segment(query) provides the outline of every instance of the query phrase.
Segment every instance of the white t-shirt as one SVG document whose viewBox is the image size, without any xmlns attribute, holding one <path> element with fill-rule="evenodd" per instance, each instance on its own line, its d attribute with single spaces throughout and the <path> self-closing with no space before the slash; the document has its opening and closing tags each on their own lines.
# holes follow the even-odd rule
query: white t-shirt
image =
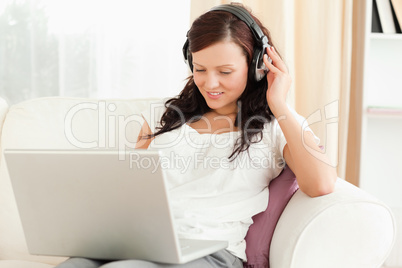
<svg viewBox="0 0 402 268">
<path fill-rule="evenodd" d="M 267 209 L 268 202 L 268 185 L 270 181 L 279 175 L 284 166 L 283 151 L 286 141 L 277 121 L 273 119 L 270 123 L 265 124 L 261 141 L 251 144 L 247 152 L 243 152 L 231 162 L 228 158 L 231 154 L 240 132 L 229 132 L 221 134 L 201 134 L 186 124 L 175 130 L 156 136 L 148 148 L 158 149 L 162 152 L 161 165 L 166 171 L 170 200 L 177 230 L 180 238 L 212 240 L 224 240 L 230 242 L 227 250 L 241 259 L 246 260 L 245 248 L 246 244 L 244 239 L 249 228 L 253 222 L 251 217 Z M 149 125 L 153 134 L 160 125 L 160 120 L 165 108 L 163 103 L 155 103 L 150 106 L 149 110 L 143 112 L 142 115 Z M 292 110 L 297 120 L 302 124 L 305 119 Z"/>
</svg>

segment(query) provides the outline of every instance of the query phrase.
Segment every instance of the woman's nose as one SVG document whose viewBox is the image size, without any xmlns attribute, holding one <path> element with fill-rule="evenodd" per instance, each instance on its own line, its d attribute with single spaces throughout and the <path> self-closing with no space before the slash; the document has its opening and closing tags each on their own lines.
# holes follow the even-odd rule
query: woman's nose
<svg viewBox="0 0 402 268">
<path fill-rule="evenodd" d="M 205 83 L 205 87 L 210 90 L 214 89 L 218 87 L 219 87 L 219 79 L 215 74 L 211 73 L 207 75 Z"/>
</svg>

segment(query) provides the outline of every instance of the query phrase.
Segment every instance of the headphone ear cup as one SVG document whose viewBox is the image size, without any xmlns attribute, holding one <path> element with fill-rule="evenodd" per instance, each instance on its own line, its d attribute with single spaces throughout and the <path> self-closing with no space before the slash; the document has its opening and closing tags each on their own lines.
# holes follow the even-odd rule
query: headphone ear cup
<svg viewBox="0 0 402 268">
<path fill-rule="evenodd" d="M 192 55 L 188 50 L 187 52 L 187 64 L 191 71 L 192 73 L 193 71 L 192 56 Z"/>
<path fill-rule="evenodd" d="M 263 79 L 269 71 L 268 66 L 267 68 L 265 64 L 263 58 L 266 53 L 266 48 L 264 45 L 263 49 L 259 48 L 256 48 L 255 50 L 253 62 L 252 64 L 253 68 L 254 77 L 255 81 L 259 81 Z M 272 62 L 271 58 L 268 58 L 269 61 Z"/>
<path fill-rule="evenodd" d="M 249 79 L 250 79 L 257 82 L 263 79 L 268 71 L 268 69 L 265 65 L 263 61 L 263 57 L 265 49 L 266 48 L 262 49 L 259 47 L 255 47 L 254 49 L 253 58 L 249 68 Z"/>
<path fill-rule="evenodd" d="M 188 38 L 183 46 L 182 50 L 185 63 L 186 63 L 191 71 L 192 73 L 193 71 L 192 56 L 188 48 L 189 47 L 189 43 Z"/>
</svg>

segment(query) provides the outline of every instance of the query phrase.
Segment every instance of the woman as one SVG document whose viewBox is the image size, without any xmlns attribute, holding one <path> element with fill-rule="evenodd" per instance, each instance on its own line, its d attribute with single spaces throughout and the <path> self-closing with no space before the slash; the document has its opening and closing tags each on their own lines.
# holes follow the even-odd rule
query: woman
<svg viewBox="0 0 402 268">
<path fill-rule="evenodd" d="M 180 238 L 224 240 L 230 242 L 227 249 L 187 264 L 176 266 L 185 267 L 242 267 L 242 262 L 246 260 L 244 239 L 253 216 L 266 209 L 268 200 L 268 183 L 281 172 L 285 161 L 296 175 L 300 190 L 312 197 L 328 194 L 333 191 L 336 173 L 319 152 L 317 139 L 309 128 L 301 128 L 304 119 L 286 105 L 286 96 L 292 82 L 281 56 L 275 50 L 268 31 L 259 21 L 238 4 L 218 6 L 195 20 L 188 34 L 188 39 L 183 50 L 193 74 L 178 97 L 169 100 L 152 111 L 142 113 L 145 120 L 136 147 L 142 149 L 157 148 L 171 161 L 167 174 L 172 207 Z M 100 261 L 72 258 L 58 267 L 106 267 L 165 267 L 164 265 L 134 260 L 105 263 Z M 248 16 L 252 17 L 258 26 L 253 25 Z M 260 57 L 264 64 L 258 62 Z"/>
</svg>

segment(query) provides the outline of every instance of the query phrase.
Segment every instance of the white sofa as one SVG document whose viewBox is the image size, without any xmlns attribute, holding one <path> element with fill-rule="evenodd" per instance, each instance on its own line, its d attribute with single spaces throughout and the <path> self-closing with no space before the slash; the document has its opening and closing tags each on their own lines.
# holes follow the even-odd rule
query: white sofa
<svg viewBox="0 0 402 268">
<path fill-rule="evenodd" d="M 270 268 L 361 268 L 380 267 L 391 250 L 395 237 L 395 223 L 391 211 L 379 200 L 341 179 L 338 179 L 334 193 L 318 198 L 310 198 L 299 191 L 293 196 L 283 212 L 276 227 L 272 240 L 270 254 Z M 106 147 L 120 148 L 133 147 L 142 121 L 140 112 L 146 109 L 153 100 L 148 99 L 128 100 L 104 100 L 51 97 L 31 100 L 8 107 L 4 100 L 0 100 L 0 116 L 1 150 L 8 148 L 49 148 Z M 51 268 L 66 258 L 59 257 L 32 256 L 28 252 L 13 193 L 3 155 L 1 153 L 0 174 L 0 268 Z"/>
</svg>

